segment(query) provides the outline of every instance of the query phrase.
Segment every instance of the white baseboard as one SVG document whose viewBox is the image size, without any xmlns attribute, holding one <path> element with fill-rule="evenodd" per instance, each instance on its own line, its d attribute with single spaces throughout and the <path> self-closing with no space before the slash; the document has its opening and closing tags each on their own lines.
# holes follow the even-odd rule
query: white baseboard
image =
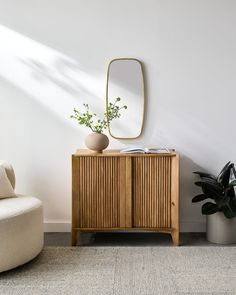
<svg viewBox="0 0 236 295">
<path fill-rule="evenodd" d="M 65 222 L 67 221 L 63 222 L 57 221 L 58 222 L 53 221 L 53 222 L 46 221 L 45 223 L 44 221 L 44 232 L 70 232 L 71 230 L 71 222 Z"/>
<path fill-rule="evenodd" d="M 70 232 L 71 230 L 71 222 L 67 221 L 64 222 L 56 221 L 51 222 L 47 221 L 45 222 L 44 223 L 44 232 Z M 181 221 L 180 226 L 180 231 L 183 232 L 205 232 L 206 230 L 205 222 L 201 221 Z"/>
<path fill-rule="evenodd" d="M 181 221 L 180 224 L 180 232 L 205 232 L 206 230 L 206 226 L 205 222 L 201 221 Z"/>
</svg>

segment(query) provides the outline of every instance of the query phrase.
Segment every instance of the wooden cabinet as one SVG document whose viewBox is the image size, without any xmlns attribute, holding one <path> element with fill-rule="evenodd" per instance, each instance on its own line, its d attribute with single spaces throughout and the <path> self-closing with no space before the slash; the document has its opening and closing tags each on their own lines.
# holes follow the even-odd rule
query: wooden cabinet
<svg viewBox="0 0 236 295">
<path fill-rule="evenodd" d="M 171 234 L 175 245 L 179 245 L 179 156 L 174 152 L 167 154 L 121 154 L 117 151 L 113 150 L 107 151 L 101 154 L 97 154 L 87 151 L 81 150 L 72 156 L 72 245 L 76 245 L 79 233 L 85 231 L 87 232 L 113 230 L 149 230 Z"/>
</svg>

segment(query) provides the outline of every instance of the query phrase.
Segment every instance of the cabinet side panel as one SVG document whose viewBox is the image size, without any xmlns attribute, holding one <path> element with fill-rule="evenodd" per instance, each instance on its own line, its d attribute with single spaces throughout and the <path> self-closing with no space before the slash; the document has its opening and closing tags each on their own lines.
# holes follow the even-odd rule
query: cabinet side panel
<svg viewBox="0 0 236 295">
<path fill-rule="evenodd" d="M 175 245 L 179 245 L 179 155 L 176 155 L 176 156 L 172 158 L 171 185 L 171 221 L 172 235 L 173 241 Z"/>
<path fill-rule="evenodd" d="M 79 200 L 78 196 L 79 184 L 79 177 L 78 160 L 74 157 L 72 155 L 72 230 L 77 227 L 78 227 L 79 222 L 78 217 L 78 210 L 79 206 L 78 202 Z"/>
<path fill-rule="evenodd" d="M 78 206 L 79 221 L 78 227 L 81 228 L 114 228 L 119 226 L 119 214 L 120 210 L 119 197 L 119 193 L 120 163 L 119 158 L 115 157 L 104 157 L 88 156 L 84 157 L 77 157 L 78 165 Z"/>
<path fill-rule="evenodd" d="M 133 196 L 133 226 L 137 228 L 171 228 L 171 157 L 167 156 L 162 156 L 152 157 L 144 156 L 142 157 L 132 157 L 132 164 L 133 186 L 132 188 Z"/>
</svg>

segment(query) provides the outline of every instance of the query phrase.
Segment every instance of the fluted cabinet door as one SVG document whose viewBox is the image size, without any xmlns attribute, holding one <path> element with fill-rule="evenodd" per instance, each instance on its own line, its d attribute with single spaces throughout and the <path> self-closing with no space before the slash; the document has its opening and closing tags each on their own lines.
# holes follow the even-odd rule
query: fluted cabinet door
<svg viewBox="0 0 236 295">
<path fill-rule="evenodd" d="M 79 240 L 80 233 L 122 229 L 127 230 L 151 230 L 171 234 L 174 244 L 179 246 L 179 156 L 175 151 L 165 154 L 122 154 L 118 151 L 111 150 L 96 154 L 86 150 L 79 150 L 76 154 L 72 155 L 72 231 L 71 242 L 74 247 Z"/>
<path fill-rule="evenodd" d="M 171 163 L 172 159 L 168 156 L 158 156 L 154 157 L 145 156 L 141 157 L 133 157 L 132 167 L 133 183 L 133 227 L 140 228 L 171 228 Z"/>
<path fill-rule="evenodd" d="M 74 220 L 74 227 L 85 229 L 119 228 L 131 227 L 131 184 L 129 179 L 131 171 L 131 162 L 129 158 L 123 157 L 104 157 L 87 156 L 83 157 L 75 157 L 72 162 L 74 172 L 73 187 L 74 191 L 73 204 L 73 210 L 77 210 L 77 220 Z"/>
</svg>

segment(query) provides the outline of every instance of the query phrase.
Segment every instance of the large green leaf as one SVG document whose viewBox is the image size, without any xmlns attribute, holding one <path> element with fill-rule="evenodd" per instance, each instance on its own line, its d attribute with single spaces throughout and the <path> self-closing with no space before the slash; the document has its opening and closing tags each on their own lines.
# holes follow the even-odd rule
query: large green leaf
<svg viewBox="0 0 236 295">
<path fill-rule="evenodd" d="M 215 213 L 219 211 L 219 207 L 215 204 L 210 202 L 206 202 L 208 203 L 203 204 L 202 209 L 202 214 L 206 215 L 210 215 Z"/>
<path fill-rule="evenodd" d="M 232 161 L 228 161 L 222 169 L 219 174 L 218 177 L 222 175 L 221 174 L 225 173 L 224 172 L 230 164 L 231 162 Z"/>
<path fill-rule="evenodd" d="M 223 186 L 227 186 L 229 182 L 230 175 L 230 171 L 233 165 L 230 161 L 223 167 L 223 168 L 219 174 L 217 178 L 217 181 L 221 183 L 222 183 Z"/>
<path fill-rule="evenodd" d="M 214 199 L 215 201 L 222 198 L 223 196 L 224 198 L 224 194 L 220 193 L 212 188 L 211 186 L 208 186 L 204 184 L 202 186 L 202 190 L 204 194 L 210 198 Z"/>
<path fill-rule="evenodd" d="M 202 187 L 202 182 L 201 181 L 197 181 L 196 183 L 195 181 L 195 185 L 200 186 L 198 187 Z"/>
<path fill-rule="evenodd" d="M 229 205 L 225 205 L 221 207 L 221 210 L 224 214 L 226 218 L 230 219 L 235 217 L 236 215 L 234 211 L 233 213 L 233 211 L 230 207 Z"/>
<path fill-rule="evenodd" d="M 231 209 L 234 213 L 236 216 L 236 198 L 234 197 L 235 198 L 231 198 L 229 202 L 229 205 Z"/>
<path fill-rule="evenodd" d="M 228 184 L 226 188 L 229 189 L 234 187 L 235 185 L 236 187 L 236 180 L 231 181 L 229 184 Z"/>
<path fill-rule="evenodd" d="M 199 175 L 201 177 L 205 177 L 216 180 L 217 178 L 213 175 L 208 173 L 197 171 L 196 171 L 192 173 Z"/>
<path fill-rule="evenodd" d="M 232 172 L 233 172 L 235 179 L 236 177 L 236 170 L 234 166 L 232 168 Z"/>
<path fill-rule="evenodd" d="M 229 204 L 233 212 L 236 214 L 236 198 L 234 197 L 235 198 L 230 198 Z"/>
<path fill-rule="evenodd" d="M 232 187 L 227 191 L 227 195 L 231 198 L 235 198 L 236 194 L 235 196 L 235 192 L 234 187 Z"/>
<path fill-rule="evenodd" d="M 223 189 L 223 187 L 220 182 L 219 184 L 216 179 L 206 178 L 208 177 L 203 177 L 202 176 L 201 181 L 205 183 L 212 184 L 214 186 L 219 187 L 222 191 Z"/>
<path fill-rule="evenodd" d="M 203 194 L 200 194 L 196 196 L 192 199 L 193 204 L 194 203 L 198 202 L 208 199 L 208 196 L 207 196 Z"/>
<path fill-rule="evenodd" d="M 231 179 L 230 176 L 231 178 L 231 172 L 234 165 L 235 164 L 231 163 L 226 171 L 222 176 L 221 182 L 224 187 L 227 187 Z"/>
<path fill-rule="evenodd" d="M 206 180 L 201 180 L 203 181 L 199 181 L 195 182 L 196 185 L 202 187 L 202 189 L 207 188 L 215 193 L 220 194 L 222 194 L 223 190 L 222 186 L 219 184 L 215 182 L 213 182 Z"/>
</svg>

